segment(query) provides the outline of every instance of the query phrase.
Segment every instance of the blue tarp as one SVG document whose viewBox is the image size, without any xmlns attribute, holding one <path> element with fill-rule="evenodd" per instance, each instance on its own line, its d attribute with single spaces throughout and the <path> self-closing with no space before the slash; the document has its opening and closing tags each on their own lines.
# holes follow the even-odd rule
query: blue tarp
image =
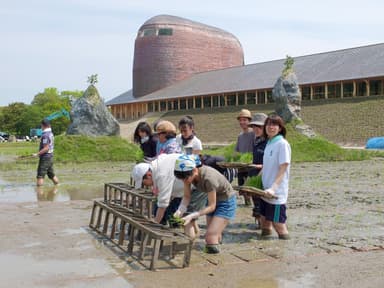
<svg viewBox="0 0 384 288">
<path fill-rule="evenodd" d="M 366 149 L 384 149 L 384 137 L 376 137 L 368 139 L 366 146 Z"/>
</svg>

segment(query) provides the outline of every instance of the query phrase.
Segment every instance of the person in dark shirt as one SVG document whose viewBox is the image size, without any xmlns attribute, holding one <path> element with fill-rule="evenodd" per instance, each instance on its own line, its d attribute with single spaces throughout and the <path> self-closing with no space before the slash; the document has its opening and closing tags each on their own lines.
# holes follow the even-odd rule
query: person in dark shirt
<svg viewBox="0 0 384 288">
<path fill-rule="evenodd" d="M 255 113 L 251 121 L 248 126 L 252 128 L 255 136 L 253 143 L 253 163 L 254 168 L 249 171 L 248 174 L 250 177 L 257 176 L 260 172 L 263 166 L 263 162 L 264 150 L 266 146 L 268 140 L 263 130 L 265 120 L 267 119 L 267 115 L 263 113 Z M 261 229 L 260 220 L 260 197 L 252 196 L 254 206 L 252 215 L 255 219 L 256 229 Z M 262 188 L 263 187 L 257 187 Z"/>
<path fill-rule="evenodd" d="M 156 143 L 157 143 L 156 139 L 154 139 L 150 125 L 146 122 L 140 122 L 137 126 L 134 133 L 134 142 L 140 145 L 140 147 L 144 153 L 144 158 L 149 159 L 156 157 Z"/>
<path fill-rule="evenodd" d="M 32 155 L 39 158 L 39 162 L 37 172 L 37 183 L 36 181 L 37 186 L 42 186 L 44 182 L 45 175 L 47 175 L 52 181 L 55 185 L 59 184 L 59 181 L 57 177 L 54 172 L 53 165 L 54 138 L 51 128 L 50 121 L 44 118 L 41 123 L 41 127 L 43 131 L 40 142 L 39 152 Z"/>
</svg>

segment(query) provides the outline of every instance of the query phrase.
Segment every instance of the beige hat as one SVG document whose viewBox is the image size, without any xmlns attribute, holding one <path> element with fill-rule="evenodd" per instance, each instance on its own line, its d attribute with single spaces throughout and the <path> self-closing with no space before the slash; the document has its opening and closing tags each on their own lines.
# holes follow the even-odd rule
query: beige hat
<svg viewBox="0 0 384 288">
<path fill-rule="evenodd" d="M 156 126 L 156 134 L 164 132 L 169 133 L 175 133 L 176 135 L 176 129 L 175 125 L 171 122 L 166 120 L 161 120 Z"/>
<path fill-rule="evenodd" d="M 252 118 L 251 112 L 247 109 L 242 109 L 239 114 L 237 118 L 238 121 L 240 117 L 241 118 L 248 118 L 250 121 Z"/>
<path fill-rule="evenodd" d="M 248 125 L 249 126 L 255 125 L 264 126 L 265 120 L 266 120 L 268 116 L 266 114 L 262 113 L 255 113 L 251 121 Z"/>
</svg>

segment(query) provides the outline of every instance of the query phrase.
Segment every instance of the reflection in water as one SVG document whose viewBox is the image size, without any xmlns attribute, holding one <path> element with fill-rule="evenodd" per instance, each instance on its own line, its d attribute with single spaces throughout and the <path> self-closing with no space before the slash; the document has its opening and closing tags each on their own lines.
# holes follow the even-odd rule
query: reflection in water
<svg viewBox="0 0 384 288">
<path fill-rule="evenodd" d="M 36 190 L 37 200 L 40 201 L 47 201 L 60 202 L 72 200 L 69 194 L 63 189 L 58 190 L 59 186 L 57 185 L 53 185 L 55 186 L 36 186 Z"/>
</svg>

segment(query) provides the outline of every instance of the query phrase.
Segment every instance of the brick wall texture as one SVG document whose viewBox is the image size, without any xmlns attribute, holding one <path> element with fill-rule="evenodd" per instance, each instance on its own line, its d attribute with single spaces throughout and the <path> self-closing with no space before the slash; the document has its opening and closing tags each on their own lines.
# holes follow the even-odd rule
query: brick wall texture
<svg viewBox="0 0 384 288">
<path fill-rule="evenodd" d="M 196 73 L 244 65 L 244 57 L 241 45 L 237 38 L 231 34 L 216 28 L 212 30 L 210 26 L 198 25 L 193 25 L 194 22 L 188 25 L 175 23 L 153 23 L 153 21 L 149 24 L 144 24 L 139 30 L 135 43 L 133 74 L 133 96 L 139 97 L 150 93 L 173 84 L 190 76 Z M 163 35 L 141 36 L 143 31 L 152 28 L 156 29 L 163 28 L 172 28 L 172 35 Z"/>
</svg>

